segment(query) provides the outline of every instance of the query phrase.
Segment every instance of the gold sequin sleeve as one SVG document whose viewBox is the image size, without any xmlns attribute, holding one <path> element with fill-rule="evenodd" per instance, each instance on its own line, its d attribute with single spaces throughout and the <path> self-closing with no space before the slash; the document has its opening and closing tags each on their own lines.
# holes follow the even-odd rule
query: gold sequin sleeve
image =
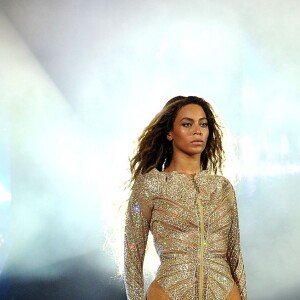
<svg viewBox="0 0 300 300">
<path fill-rule="evenodd" d="M 151 184 L 144 175 L 140 175 L 135 181 L 133 185 L 131 195 L 129 199 L 126 217 L 125 229 L 124 246 L 124 281 L 128 300 L 140 300 L 144 299 L 144 289 L 143 266 L 145 252 L 148 236 L 150 219 L 151 219 L 153 191 L 151 191 Z"/>
<path fill-rule="evenodd" d="M 242 300 L 247 300 L 246 279 L 243 260 L 242 255 L 240 244 L 240 233 L 239 224 L 237 203 L 234 190 L 231 184 L 228 182 L 229 187 L 228 190 L 228 196 L 230 201 L 232 205 L 232 221 L 229 234 L 229 240 L 227 253 L 227 257 L 230 267 L 233 278 L 237 285 L 239 289 L 241 296 Z"/>
</svg>

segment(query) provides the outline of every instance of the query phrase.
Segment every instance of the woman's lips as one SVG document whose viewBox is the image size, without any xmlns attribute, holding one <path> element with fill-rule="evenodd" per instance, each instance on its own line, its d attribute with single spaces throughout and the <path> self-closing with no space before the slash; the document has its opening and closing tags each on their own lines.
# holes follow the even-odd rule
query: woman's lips
<svg viewBox="0 0 300 300">
<path fill-rule="evenodd" d="M 202 145 L 204 142 L 201 140 L 198 140 L 190 142 L 195 145 Z"/>
</svg>

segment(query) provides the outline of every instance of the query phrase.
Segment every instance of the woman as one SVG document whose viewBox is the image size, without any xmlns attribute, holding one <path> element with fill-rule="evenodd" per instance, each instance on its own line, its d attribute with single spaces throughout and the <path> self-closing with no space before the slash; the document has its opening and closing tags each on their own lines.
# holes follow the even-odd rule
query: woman
<svg viewBox="0 0 300 300">
<path fill-rule="evenodd" d="M 125 232 L 125 283 L 128 299 L 133 300 L 145 299 L 143 272 L 143 263 L 149 230 L 153 233 L 155 247 L 161 262 L 154 281 L 149 286 L 146 296 L 147 300 L 194 299 L 247 300 L 245 272 L 240 246 L 239 227 L 237 205 L 233 188 L 227 179 L 216 174 L 222 167 L 224 156 L 222 144 L 222 133 L 210 104 L 201 98 L 191 96 L 187 97 L 179 96 L 168 101 L 161 112 L 152 120 L 141 135 L 136 155 L 131 159 L 131 167 L 133 186 L 127 209 Z"/>
</svg>

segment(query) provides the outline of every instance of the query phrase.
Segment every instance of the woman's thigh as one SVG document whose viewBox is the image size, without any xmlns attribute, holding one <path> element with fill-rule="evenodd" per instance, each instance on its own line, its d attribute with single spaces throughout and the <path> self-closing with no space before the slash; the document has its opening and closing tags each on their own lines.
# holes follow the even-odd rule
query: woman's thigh
<svg viewBox="0 0 300 300">
<path fill-rule="evenodd" d="M 165 292 L 162 288 L 157 282 L 155 279 L 150 285 L 147 291 L 147 300 L 171 300 L 171 299 Z"/>
<path fill-rule="evenodd" d="M 239 290 L 235 282 L 233 286 L 233 287 L 229 295 L 226 300 L 241 300 L 241 298 Z"/>
</svg>

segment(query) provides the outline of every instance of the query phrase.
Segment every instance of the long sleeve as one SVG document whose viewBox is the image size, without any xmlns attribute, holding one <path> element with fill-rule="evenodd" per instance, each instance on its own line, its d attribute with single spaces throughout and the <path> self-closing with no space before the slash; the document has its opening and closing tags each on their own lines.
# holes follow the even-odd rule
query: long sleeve
<svg viewBox="0 0 300 300">
<path fill-rule="evenodd" d="M 151 194 L 143 177 L 139 177 L 135 182 L 133 186 L 131 195 L 129 199 L 126 217 L 124 244 L 124 278 L 127 296 L 129 300 L 141 300 L 145 298 L 144 290 L 143 265 L 149 230 L 151 215 Z"/>
<path fill-rule="evenodd" d="M 229 200 L 232 204 L 232 222 L 229 234 L 229 241 L 227 255 L 228 260 L 233 278 L 237 285 L 239 289 L 241 296 L 242 300 L 247 300 L 246 278 L 240 243 L 240 234 L 238 212 L 237 203 L 235 195 L 234 190 L 229 182 L 229 187 L 228 194 Z"/>
</svg>

